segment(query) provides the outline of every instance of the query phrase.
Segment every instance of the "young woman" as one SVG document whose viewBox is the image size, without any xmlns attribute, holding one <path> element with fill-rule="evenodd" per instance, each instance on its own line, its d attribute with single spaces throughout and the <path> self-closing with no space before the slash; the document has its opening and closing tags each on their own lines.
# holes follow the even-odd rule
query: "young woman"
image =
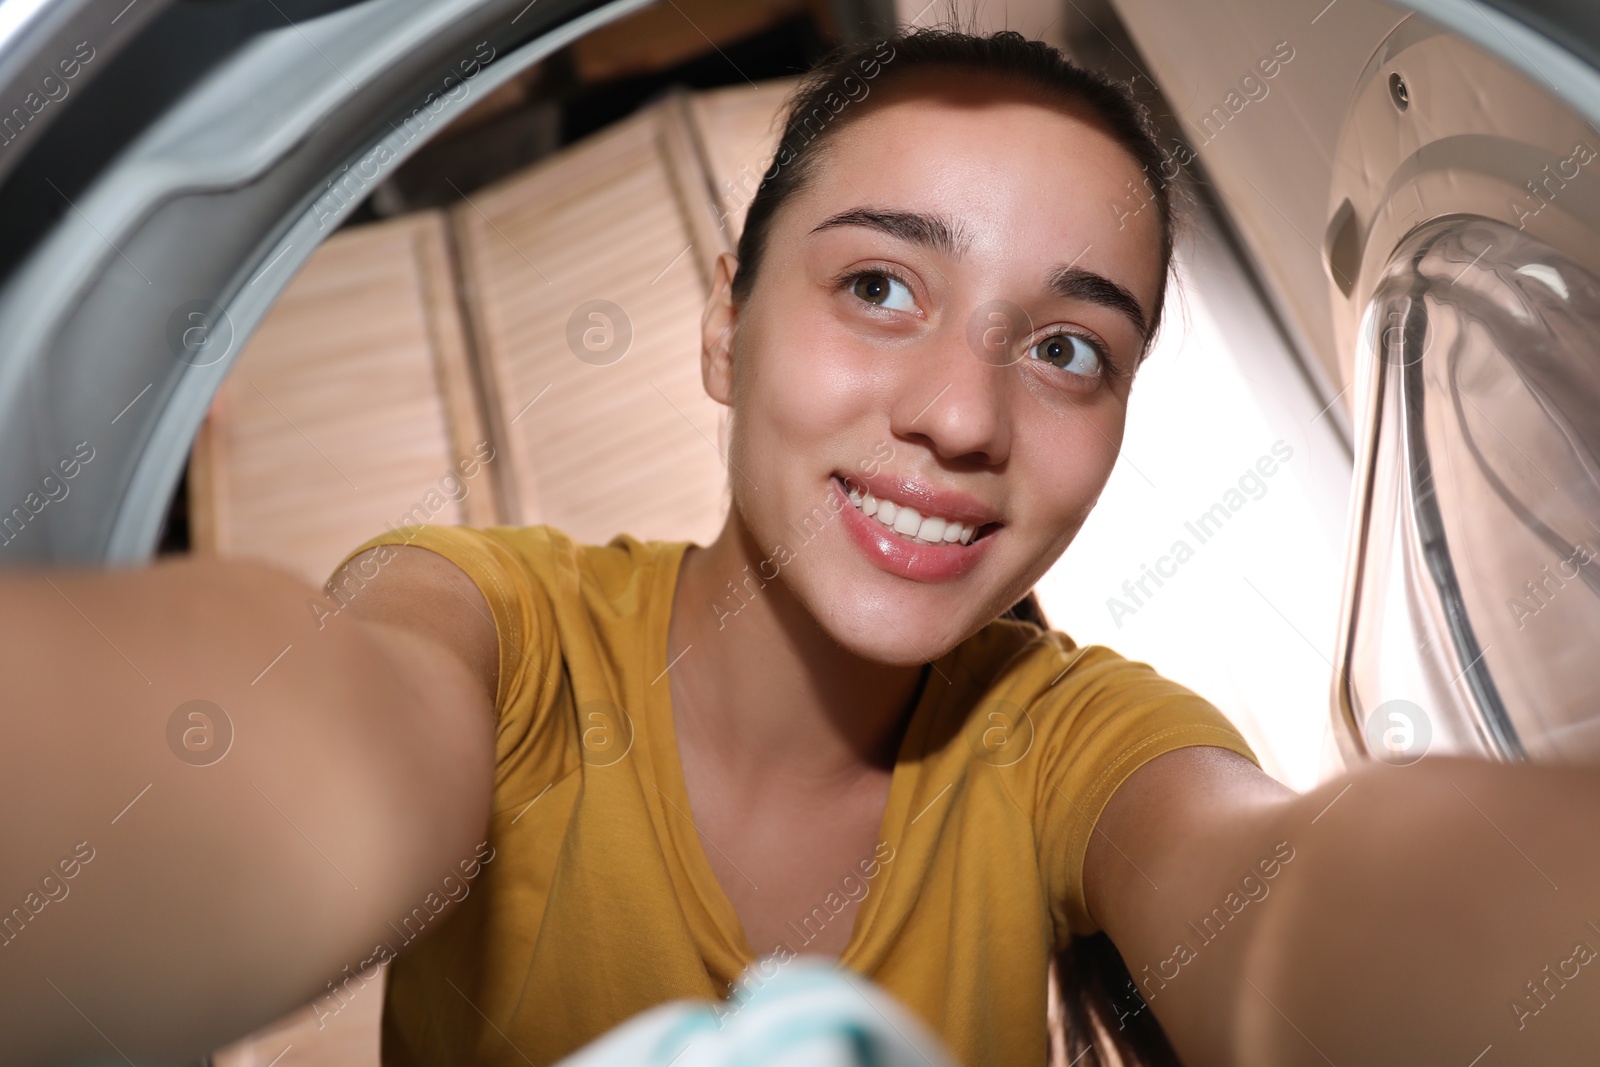
<svg viewBox="0 0 1600 1067">
<path fill-rule="evenodd" d="M 1098 1035 L 1147 1063 L 1221 1064 L 1578 1063 L 1595 1048 L 1600 979 L 1582 973 L 1600 940 L 1600 784 L 1591 771 L 1428 759 L 1408 768 L 1365 767 L 1301 797 L 1266 777 L 1226 718 L 1197 696 L 1104 648 L 1083 648 L 1011 610 L 1071 543 L 1113 469 L 1136 370 L 1159 323 L 1173 239 L 1167 165 L 1138 107 L 1121 89 L 1019 36 L 920 32 L 836 54 L 802 87 L 737 249 L 718 260 L 700 350 L 706 390 L 731 410 L 729 519 L 715 542 L 577 544 L 549 527 L 397 530 L 360 546 L 308 613 L 309 589 L 264 566 L 197 561 L 117 574 L 8 577 L 1 643 L 13 689 L 4 781 L 6 819 L 6 904 L 77 840 L 96 848 L 63 899 L 0 949 L 0 1024 L 19 1064 L 122 1047 L 150 1056 L 214 1046 L 316 994 L 319 1014 L 339 1011 L 387 963 L 383 1058 L 389 1066 L 549 1063 L 664 1000 L 724 995 L 749 963 L 819 955 L 874 980 L 933 1028 L 963 1064 L 1043 1064 L 1049 954 L 1103 930 L 1128 970 L 1067 969 L 1069 1002 L 1097 982 L 1099 1011 L 1074 1013 L 1075 1061 Z M 232 748 L 208 766 L 175 758 L 174 709 L 201 697 L 220 707 Z M 1151 193 L 1149 210 L 1127 214 L 1128 186 Z"/>
</svg>

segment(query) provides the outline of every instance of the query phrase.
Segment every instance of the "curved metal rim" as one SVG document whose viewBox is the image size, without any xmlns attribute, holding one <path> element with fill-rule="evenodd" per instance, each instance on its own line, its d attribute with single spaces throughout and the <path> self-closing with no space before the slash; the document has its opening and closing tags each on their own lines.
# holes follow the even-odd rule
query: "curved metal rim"
<svg viewBox="0 0 1600 1067">
<path fill-rule="evenodd" d="M 1400 7 L 1420 12 L 1440 25 L 1466 38 L 1520 71 L 1537 83 L 1544 85 L 1593 123 L 1600 123 L 1600 71 L 1582 56 L 1531 26 L 1480 0 L 1390 0 Z"/>
<path fill-rule="evenodd" d="M 175 365 L 161 338 L 137 334 L 116 373 L 127 390 L 104 415 L 108 418 L 148 380 L 158 388 L 116 430 L 112 464 L 87 491 L 86 505 L 59 534 L 50 529 L 62 516 L 45 514 L 30 549 L 9 558 L 141 563 L 150 557 L 195 435 L 239 348 L 302 265 L 384 176 L 447 129 L 455 118 L 489 92 L 557 49 L 654 0 L 571 0 L 529 13 L 526 0 L 455 0 L 448 4 L 402 1 L 338 6 L 323 17 L 254 38 L 199 90 L 185 95 L 136 137 L 20 262 L 0 294 L 0 320 L 8 339 L 8 356 L 0 362 L 0 408 L 24 417 L 12 439 L 21 449 L 61 435 L 84 416 L 82 403 L 53 416 L 36 408 L 43 373 L 93 373 L 82 357 L 91 348 L 121 343 L 114 313 L 119 283 L 130 279 L 141 289 L 151 281 L 123 253 L 133 241 L 171 248 L 193 230 L 175 222 L 187 198 L 239 205 L 241 228 L 186 274 L 154 275 L 163 287 L 189 288 L 226 312 L 234 328 L 234 345 L 210 364 L 208 351 Z M 249 113 L 248 87 L 286 61 L 331 67 L 318 81 L 295 82 L 255 116 L 218 126 L 234 98 Z M 501 54 L 477 50 L 481 65 L 464 78 L 445 51 L 486 32 Z M 381 19 L 386 31 L 367 42 L 363 19 Z M 360 186 L 343 178 L 352 166 L 364 167 Z M 363 163 L 382 148 L 381 167 Z M 439 39 L 442 25 L 450 26 L 449 45 Z"/>
<path fill-rule="evenodd" d="M 217 387 L 240 352 L 245 341 L 302 266 L 333 231 L 332 227 L 356 209 L 360 201 L 341 202 L 334 210 L 323 210 L 325 197 L 313 197 L 298 216 L 293 216 L 281 238 L 241 265 L 238 274 L 253 280 L 236 286 L 230 298 L 218 301 L 236 330 L 228 354 L 217 361 L 218 374 L 210 376 L 187 374 L 162 410 L 119 503 L 104 555 L 111 562 L 139 562 L 149 557 L 166 510 L 146 506 L 149 499 L 166 499 Z M 564 23 L 489 64 L 474 80 L 490 92 L 545 57 L 595 29 L 655 1 L 651 0 L 617 0 Z M 476 100 L 469 96 L 454 101 L 445 96 L 443 112 L 424 134 L 396 149 L 389 148 L 390 134 L 378 136 L 328 171 L 328 182 L 384 147 L 393 157 L 384 167 L 395 167 L 431 141 Z"/>
</svg>

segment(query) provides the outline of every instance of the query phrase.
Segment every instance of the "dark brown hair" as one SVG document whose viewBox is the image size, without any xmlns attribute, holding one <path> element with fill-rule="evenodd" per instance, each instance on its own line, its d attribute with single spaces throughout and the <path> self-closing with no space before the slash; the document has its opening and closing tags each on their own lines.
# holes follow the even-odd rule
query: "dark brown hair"
<svg viewBox="0 0 1600 1067">
<path fill-rule="evenodd" d="M 1131 190 L 1140 204 L 1154 205 L 1160 226 L 1160 264 L 1163 281 L 1170 271 L 1175 229 L 1173 182 L 1181 168 L 1160 148 L 1149 112 L 1127 88 L 1100 73 L 1076 66 L 1052 46 L 1011 31 L 980 35 L 932 27 L 854 43 L 833 52 L 810 71 L 790 97 L 778 148 L 749 208 L 737 248 L 739 265 L 732 282 L 733 301 L 741 305 L 748 299 L 765 252 L 772 220 L 782 204 L 806 185 L 819 157 L 819 149 L 843 124 L 863 114 L 871 91 L 914 70 L 933 68 L 993 76 L 1035 91 L 1044 101 L 1087 108 L 1144 170 L 1144 190 Z M 1112 1064 L 1145 1067 L 1181 1067 L 1157 1020 L 1142 1000 L 1116 947 L 1104 934 L 1076 938 L 1052 963 L 1061 1002 L 1049 1005 L 1048 1015 L 1058 1059 L 1079 1067 L 1108 1067 Z M 1036 597 L 1031 593 L 1006 613 L 1005 617 L 1049 628 Z M 1150 310 L 1145 342 L 1146 352 L 1161 322 L 1165 285 Z"/>
<path fill-rule="evenodd" d="M 927 28 L 859 42 L 828 54 L 805 76 L 789 98 L 782 134 L 772 162 L 751 201 L 737 248 L 738 267 L 731 285 L 735 304 L 747 301 L 766 249 L 771 223 L 780 206 L 807 184 L 819 157 L 819 149 L 842 125 L 864 114 L 872 91 L 915 70 L 944 69 L 989 76 L 1035 91 L 1044 101 L 1088 109 L 1144 170 L 1143 188 L 1129 190 L 1131 203 L 1154 205 L 1160 225 L 1160 265 L 1163 282 L 1171 268 L 1175 223 L 1172 188 L 1181 167 L 1160 147 L 1148 109 L 1123 85 L 1098 72 L 1077 66 L 1054 47 L 1009 30 L 981 36 L 950 29 Z M 1164 283 L 1149 312 L 1145 343 L 1146 352 L 1161 321 L 1165 295 Z"/>
</svg>

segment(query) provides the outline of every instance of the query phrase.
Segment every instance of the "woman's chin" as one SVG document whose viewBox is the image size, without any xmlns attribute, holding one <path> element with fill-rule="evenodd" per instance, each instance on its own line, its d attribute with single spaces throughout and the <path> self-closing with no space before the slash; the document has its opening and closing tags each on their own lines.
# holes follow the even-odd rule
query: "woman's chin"
<svg viewBox="0 0 1600 1067">
<path fill-rule="evenodd" d="M 949 651 L 968 635 L 960 620 L 948 616 L 916 618 L 912 612 L 862 603 L 843 604 L 822 621 L 823 628 L 836 643 L 860 658 L 889 666 L 913 666 L 935 661 Z M 973 620 L 971 629 L 976 629 L 982 620 Z"/>
</svg>

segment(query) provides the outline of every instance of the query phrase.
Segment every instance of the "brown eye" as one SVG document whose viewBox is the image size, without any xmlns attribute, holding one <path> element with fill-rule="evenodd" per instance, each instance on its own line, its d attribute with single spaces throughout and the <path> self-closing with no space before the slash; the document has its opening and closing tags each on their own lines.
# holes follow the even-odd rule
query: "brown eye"
<svg viewBox="0 0 1600 1067">
<path fill-rule="evenodd" d="M 1074 334 L 1057 334 L 1038 342 L 1031 348 L 1036 357 L 1073 374 L 1085 377 L 1094 377 L 1100 373 L 1103 361 L 1095 345 L 1086 339 Z"/>
<path fill-rule="evenodd" d="M 882 275 L 870 274 L 865 274 L 858 277 L 852 286 L 852 290 L 857 297 L 869 303 L 880 304 L 889 296 L 889 283 L 887 278 Z"/>
<path fill-rule="evenodd" d="M 908 287 L 898 279 L 885 273 L 869 271 L 857 275 L 850 281 L 849 288 L 854 296 L 866 303 L 895 310 L 910 311 L 915 310 L 915 302 Z"/>
</svg>

